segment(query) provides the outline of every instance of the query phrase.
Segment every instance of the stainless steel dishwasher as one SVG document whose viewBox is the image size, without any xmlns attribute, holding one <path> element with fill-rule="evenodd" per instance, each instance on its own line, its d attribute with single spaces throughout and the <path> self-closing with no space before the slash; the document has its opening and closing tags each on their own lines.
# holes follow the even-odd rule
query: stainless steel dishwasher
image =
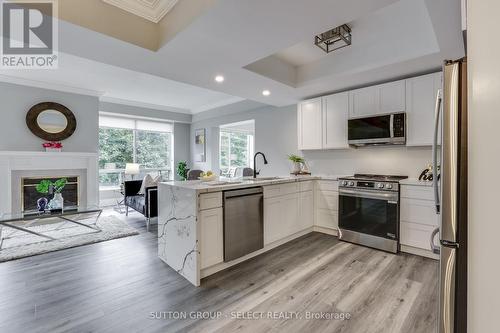
<svg viewBox="0 0 500 333">
<path fill-rule="evenodd" d="M 263 236 L 263 191 L 261 187 L 225 191 L 223 195 L 224 205 L 224 261 L 230 261 L 241 257 L 257 250 L 262 249 L 264 245 Z"/>
</svg>

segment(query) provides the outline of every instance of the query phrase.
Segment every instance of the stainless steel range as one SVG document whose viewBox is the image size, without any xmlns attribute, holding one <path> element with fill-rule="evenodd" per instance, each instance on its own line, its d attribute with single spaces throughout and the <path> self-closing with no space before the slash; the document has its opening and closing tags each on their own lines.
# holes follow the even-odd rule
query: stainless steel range
<svg viewBox="0 0 500 333">
<path fill-rule="evenodd" d="M 399 236 L 400 188 L 399 181 L 408 178 L 407 176 L 393 176 L 362 174 L 357 174 L 352 177 L 339 178 L 339 239 L 394 253 L 399 252 Z"/>
</svg>

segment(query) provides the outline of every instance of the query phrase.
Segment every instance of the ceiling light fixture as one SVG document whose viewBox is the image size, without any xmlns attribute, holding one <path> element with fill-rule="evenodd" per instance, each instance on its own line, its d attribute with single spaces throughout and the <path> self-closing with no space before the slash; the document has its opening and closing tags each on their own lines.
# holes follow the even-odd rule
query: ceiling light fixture
<svg viewBox="0 0 500 333">
<path fill-rule="evenodd" d="M 218 76 L 215 76 L 215 80 L 217 83 L 221 83 L 224 82 L 225 79 L 224 76 L 220 75 L 216 75 Z"/>
<path fill-rule="evenodd" d="M 320 48 L 327 53 L 329 53 L 335 50 L 351 45 L 352 39 L 351 30 L 348 25 L 344 24 L 340 26 L 320 34 L 315 36 L 315 40 L 314 44 Z"/>
<path fill-rule="evenodd" d="M 268 96 L 272 93 L 268 90 L 263 90 L 262 93 L 262 95 L 267 96 Z"/>
</svg>

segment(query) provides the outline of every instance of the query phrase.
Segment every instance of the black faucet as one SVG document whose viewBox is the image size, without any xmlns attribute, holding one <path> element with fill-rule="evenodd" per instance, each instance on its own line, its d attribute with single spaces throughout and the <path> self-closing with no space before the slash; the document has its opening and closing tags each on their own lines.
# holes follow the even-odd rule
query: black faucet
<svg viewBox="0 0 500 333">
<path fill-rule="evenodd" d="M 260 170 L 258 171 L 257 172 L 256 165 L 256 159 L 257 155 L 261 155 L 263 157 L 264 163 L 264 164 L 268 164 L 268 162 L 265 156 L 262 152 L 256 152 L 254 156 L 254 162 L 253 166 L 254 166 L 253 178 L 255 178 L 260 174 Z"/>
</svg>

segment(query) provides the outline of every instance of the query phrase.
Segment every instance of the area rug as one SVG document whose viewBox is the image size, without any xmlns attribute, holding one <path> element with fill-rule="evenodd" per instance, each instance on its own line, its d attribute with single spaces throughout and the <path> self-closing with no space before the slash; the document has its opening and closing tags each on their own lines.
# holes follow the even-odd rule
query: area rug
<svg viewBox="0 0 500 333">
<path fill-rule="evenodd" d="M 84 245 L 96 243 L 140 234 L 137 230 L 131 227 L 125 222 L 113 216 L 106 216 L 100 218 L 97 224 L 101 231 L 97 232 L 89 228 L 72 223 L 56 220 L 49 223 L 46 221 L 42 224 L 30 226 L 30 230 L 48 235 L 57 240 L 46 240 L 37 236 L 19 231 L 10 228 L 4 227 L 2 231 L 2 235 L 5 239 L 0 250 L 0 262 L 8 261 L 41 254 Z M 90 219 L 88 221 L 82 220 L 78 222 L 89 224 L 94 222 Z"/>
</svg>

